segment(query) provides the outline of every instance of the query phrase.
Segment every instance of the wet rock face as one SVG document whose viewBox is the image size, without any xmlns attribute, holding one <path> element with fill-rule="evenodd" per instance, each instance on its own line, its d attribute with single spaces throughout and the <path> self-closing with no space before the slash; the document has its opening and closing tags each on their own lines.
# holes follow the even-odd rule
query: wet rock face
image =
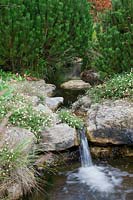
<svg viewBox="0 0 133 200">
<path fill-rule="evenodd" d="M 132 146 L 133 144 L 133 103 L 130 102 L 126 100 L 117 100 L 115 101 L 107 101 L 102 104 L 96 104 L 92 106 L 88 112 L 87 129 L 88 139 L 92 142 L 98 144 L 105 145 L 109 144 L 116 145 L 125 145 Z"/>
<path fill-rule="evenodd" d="M 103 146 L 105 147 L 101 146 L 92 146 L 91 148 L 90 146 L 91 154 L 94 158 L 103 158 L 108 159 L 112 158 L 116 157 L 114 158 L 123 157 L 133 157 L 133 149 L 132 147 L 120 146 Z"/>
</svg>

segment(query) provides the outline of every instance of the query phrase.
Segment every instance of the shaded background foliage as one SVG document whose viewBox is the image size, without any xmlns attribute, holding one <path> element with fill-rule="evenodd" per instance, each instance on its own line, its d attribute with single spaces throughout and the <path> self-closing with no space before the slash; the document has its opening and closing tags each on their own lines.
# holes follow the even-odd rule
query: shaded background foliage
<svg viewBox="0 0 133 200">
<path fill-rule="evenodd" d="M 133 40 L 133 12 L 132 14 L 133 6 L 133 1 L 131 0 L 123 1 L 125 0 L 113 0 L 112 3 L 112 8 L 107 10 L 104 12 L 99 14 L 98 16 L 99 20 L 95 24 L 95 37 L 93 38 L 92 47 L 91 51 L 87 54 L 89 54 L 89 65 L 90 69 L 91 67 L 96 69 L 101 72 L 102 75 L 105 76 L 112 75 L 116 73 L 122 73 L 120 72 L 130 71 L 133 66 L 133 58 L 132 54 Z"/>
<path fill-rule="evenodd" d="M 0 64 L 1 68 L 14 71 L 22 71 L 28 69 L 44 74 L 48 75 L 55 72 L 60 66 L 61 62 L 65 62 L 76 56 L 85 57 L 87 49 L 89 48 L 89 41 L 91 36 L 92 28 L 92 24 L 91 17 L 89 13 L 89 5 L 87 0 L 78 0 L 74 1 L 68 0 L 37 0 L 25 0 L 27 1 L 19 0 L 1 0 L 0 5 Z"/>
<path fill-rule="evenodd" d="M 24 73 L 25 71 L 35 72 L 35 75 L 47 79 L 51 82 L 55 82 L 61 74 L 63 76 L 65 72 L 66 63 L 70 62 L 77 57 L 83 58 L 82 70 L 86 69 L 95 68 L 98 72 L 99 70 L 104 77 L 116 73 L 120 73 L 124 71 L 129 71 L 133 65 L 133 60 L 131 52 L 133 44 L 132 31 L 133 33 L 133 15 L 132 17 L 133 4 L 133 0 L 79 0 L 33 0 L 0 0 L 0 68 L 6 70 L 10 70 L 14 72 L 20 72 Z M 90 7 L 90 3 L 91 1 L 91 10 Z"/>
</svg>

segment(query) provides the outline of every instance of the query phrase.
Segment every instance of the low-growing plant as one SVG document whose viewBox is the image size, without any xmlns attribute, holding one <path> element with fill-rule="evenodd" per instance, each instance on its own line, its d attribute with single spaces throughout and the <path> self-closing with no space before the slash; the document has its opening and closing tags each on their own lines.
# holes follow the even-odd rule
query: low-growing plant
<svg viewBox="0 0 133 200">
<path fill-rule="evenodd" d="M 126 97 L 132 99 L 133 95 L 133 73 L 124 73 L 126 74 L 119 75 L 115 75 L 114 78 L 111 79 L 106 82 L 102 85 L 95 86 L 94 88 L 88 90 L 87 93 L 89 96 L 90 97 L 92 98 L 93 102 L 98 102 L 105 99 L 115 99 L 124 98 Z"/>
<path fill-rule="evenodd" d="M 40 134 L 42 126 L 43 128 L 50 125 L 51 119 L 51 117 L 47 115 L 46 115 L 42 112 L 36 111 L 30 106 L 28 105 L 23 108 L 19 108 L 13 111 L 12 115 L 10 116 L 9 121 L 10 123 L 16 126 L 22 127 L 27 129 L 34 133 L 38 140 L 40 137 L 39 132 Z"/>
<path fill-rule="evenodd" d="M 38 140 L 40 137 L 40 133 L 42 126 L 43 128 L 50 125 L 52 120 L 51 117 L 43 113 L 44 112 L 34 110 L 32 105 L 29 101 L 28 103 L 27 100 L 19 94 L 17 94 L 9 93 L 8 95 L 4 95 L 0 96 L 0 122 L 10 111 L 11 113 L 11 114 L 8 120 L 10 124 L 20 127 L 25 128 L 33 132 L 37 138 Z"/>
<path fill-rule="evenodd" d="M 70 126 L 77 129 L 82 129 L 84 125 L 84 123 L 82 119 L 78 117 L 74 114 L 73 114 L 69 111 L 65 109 L 61 109 L 63 110 L 60 110 L 58 114 L 59 118 L 61 121 L 66 123 Z"/>
<path fill-rule="evenodd" d="M 0 69 L 0 79 L 4 81 L 16 80 L 19 81 L 24 80 L 24 76 L 23 78 L 20 74 L 17 73 L 15 74 L 11 72 L 6 72 Z"/>
<path fill-rule="evenodd" d="M 2 91 L 8 88 L 7 84 L 3 81 L 1 79 L 0 82 L 0 90 L 1 94 L 0 92 L 0 96 L 4 93 L 2 92 L 1 91 Z"/>
</svg>

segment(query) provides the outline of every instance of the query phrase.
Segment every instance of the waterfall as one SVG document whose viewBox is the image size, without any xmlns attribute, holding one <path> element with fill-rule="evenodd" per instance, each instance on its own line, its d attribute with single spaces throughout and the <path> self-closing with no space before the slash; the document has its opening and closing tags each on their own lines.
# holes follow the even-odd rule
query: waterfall
<svg viewBox="0 0 133 200">
<path fill-rule="evenodd" d="M 93 165 L 91 156 L 88 143 L 86 135 L 86 129 L 84 128 L 80 130 L 79 129 L 80 143 L 80 151 L 81 163 L 82 167 L 89 167 Z"/>
<path fill-rule="evenodd" d="M 113 192 L 113 189 L 114 185 L 113 181 L 116 182 L 115 177 L 106 175 L 106 174 L 104 171 L 104 167 L 99 167 L 95 165 L 93 165 L 91 156 L 87 139 L 86 134 L 86 129 L 84 128 L 80 130 L 79 131 L 80 145 L 79 150 L 80 148 L 81 166 L 77 174 L 76 173 L 76 178 L 77 176 L 78 180 L 84 183 L 90 187 L 93 191 L 96 191 L 108 193 Z"/>
</svg>

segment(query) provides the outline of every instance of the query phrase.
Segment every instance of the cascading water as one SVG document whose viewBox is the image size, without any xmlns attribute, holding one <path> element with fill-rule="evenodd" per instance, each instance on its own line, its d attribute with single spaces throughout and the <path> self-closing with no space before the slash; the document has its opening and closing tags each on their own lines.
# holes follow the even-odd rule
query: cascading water
<svg viewBox="0 0 133 200">
<path fill-rule="evenodd" d="M 82 130 L 79 130 L 80 144 L 80 150 L 81 164 L 82 167 L 89 167 L 93 165 L 92 162 L 92 160 L 89 148 L 88 142 L 86 136 L 86 131 L 84 127 Z"/>
<path fill-rule="evenodd" d="M 84 128 L 79 131 L 80 143 L 80 152 L 81 162 L 81 166 L 79 169 L 78 174 L 76 174 L 77 177 L 79 181 L 83 182 L 87 185 L 93 190 L 96 191 L 109 193 L 107 192 L 113 192 L 114 185 L 116 184 L 116 181 L 113 176 L 112 178 L 111 176 L 109 177 L 104 173 L 104 169 L 95 165 L 93 165 L 91 156 L 87 139 L 86 134 L 86 129 Z"/>
</svg>

